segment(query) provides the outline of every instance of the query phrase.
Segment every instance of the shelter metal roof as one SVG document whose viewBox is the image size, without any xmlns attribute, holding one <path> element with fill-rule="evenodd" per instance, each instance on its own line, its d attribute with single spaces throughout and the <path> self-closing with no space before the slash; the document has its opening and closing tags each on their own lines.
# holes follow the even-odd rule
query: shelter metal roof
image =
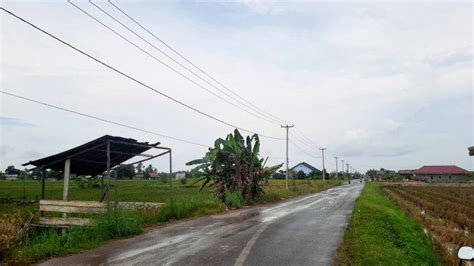
<svg viewBox="0 0 474 266">
<path fill-rule="evenodd" d="M 76 147 L 54 155 L 25 163 L 23 166 L 32 165 L 44 169 L 51 169 L 57 171 L 63 171 L 65 160 L 71 159 L 71 173 L 78 175 L 97 175 L 103 173 L 107 170 L 107 143 L 110 142 L 110 168 L 118 165 L 160 144 L 161 143 L 150 144 L 147 142 L 139 142 L 134 139 L 106 135 Z"/>
</svg>

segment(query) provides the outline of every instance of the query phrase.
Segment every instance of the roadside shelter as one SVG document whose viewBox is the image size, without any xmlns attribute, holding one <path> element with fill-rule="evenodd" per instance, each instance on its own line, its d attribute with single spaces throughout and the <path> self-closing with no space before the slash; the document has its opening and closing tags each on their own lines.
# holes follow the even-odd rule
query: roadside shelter
<svg viewBox="0 0 474 266">
<path fill-rule="evenodd" d="M 111 170 L 117 167 L 134 165 L 143 162 L 168 154 L 169 158 L 170 175 L 172 172 L 172 153 L 170 148 L 159 146 L 159 142 L 152 144 L 145 142 L 139 142 L 135 139 L 106 135 L 71 149 L 46 157 L 25 163 L 23 166 L 32 165 L 38 170 L 42 171 L 41 184 L 41 199 L 45 199 L 45 170 L 50 169 L 63 173 L 63 180 L 64 184 L 63 191 L 63 201 L 68 201 L 68 195 L 69 181 L 71 174 L 90 176 L 102 175 L 106 178 L 107 184 L 102 194 L 101 203 L 106 197 L 108 206 Z M 155 155 L 151 155 L 143 153 L 151 149 L 157 149 L 163 151 Z M 123 163 L 137 156 L 145 158 L 124 165 Z M 170 181 L 170 189 L 171 187 L 171 179 Z"/>
</svg>

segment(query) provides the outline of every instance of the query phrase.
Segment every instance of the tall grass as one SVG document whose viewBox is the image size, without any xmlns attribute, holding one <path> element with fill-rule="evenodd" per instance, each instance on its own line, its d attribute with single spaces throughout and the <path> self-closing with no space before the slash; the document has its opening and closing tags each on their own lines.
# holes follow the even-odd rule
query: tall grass
<svg viewBox="0 0 474 266">
<path fill-rule="evenodd" d="M 70 229 L 63 235 L 58 234 L 56 230 L 50 229 L 41 231 L 28 240 L 25 245 L 18 247 L 11 255 L 12 261 L 18 263 L 26 263 L 43 258 L 69 254 L 73 253 L 80 250 L 93 248 L 98 246 L 104 242 L 113 239 L 117 239 L 142 233 L 144 221 L 141 216 L 134 212 L 126 211 L 118 211 L 108 214 L 104 214 L 97 217 L 96 222 L 92 228 L 88 229 L 79 229 L 81 228 Z"/>
<path fill-rule="evenodd" d="M 398 208 L 388 199 L 383 195 L 378 185 L 371 183 L 367 183 L 360 197 L 356 202 L 349 225 L 344 236 L 344 241 L 338 250 L 337 265 L 440 265 L 440 262 L 431 243 L 419 224 L 407 216 L 402 210 Z"/>
</svg>

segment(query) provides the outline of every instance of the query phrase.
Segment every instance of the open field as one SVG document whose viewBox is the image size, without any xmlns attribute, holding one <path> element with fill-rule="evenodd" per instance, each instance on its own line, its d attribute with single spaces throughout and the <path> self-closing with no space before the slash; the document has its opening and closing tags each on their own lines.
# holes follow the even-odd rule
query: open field
<svg viewBox="0 0 474 266">
<path fill-rule="evenodd" d="M 33 232 L 28 241 L 4 255 L 4 260 L 25 263 L 36 261 L 40 259 L 54 256 L 70 254 L 82 250 L 96 247 L 109 240 L 121 238 L 141 233 L 146 226 L 165 223 L 171 220 L 183 219 L 224 212 L 227 207 L 214 197 L 210 188 L 205 188 L 202 192 L 198 192 L 199 184 L 188 181 L 188 184 L 182 184 L 177 181 L 173 181 L 173 195 L 174 209 L 170 205 L 169 183 L 153 180 L 126 180 L 117 182 L 117 193 L 112 189 L 110 196 L 110 201 L 138 201 L 161 202 L 168 203 L 158 213 L 146 213 L 126 212 L 100 216 L 97 220 L 97 225 L 89 230 L 70 230 L 65 235 L 59 236 L 53 231 L 47 230 Z M 271 180 L 264 187 L 265 194 L 255 203 L 259 204 L 279 201 L 279 200 L 305 194 L 318 192 L 340 184 L 340 181 L 300 181 L 290 182 L 290 190 L 285 190 L 284 180 Z M 70 200 L 100 200 L 101 188 L 81 188 L 74 182 L 70 182 Z M 0 212 L 5 218 L 19 213 L 23 214 L 32 213 L 38 219 L 38 208 L 36 204 L 19 205 L 5 204 L 0 204 Z M 13 181 L 0 181 L 0 198 L 23 198 L 23 182 Z M 62 182 L 53 182 L 46 183 L 46 199 L 62 199 Z M 36 181 L 26 181 L 25 186 L 25 194 L 27 199 L 34 199 L 40 195 L 40 184 Z"/>
<path fill-rule="evenodd" d="M 372 183 L 367 183 L 362 193 L 356 202 L 349 225 L 344 236 L 343 244 L 338 248 L 337 265 L 439 265 L 440 263 L 433 247 L 420 225 L 409 217 L 393 203 L 389 199 L 384 196 L 378 184 Z"/>
<path fill-rule="evenodd" d="M 387 186 L 382 189 L 387 196 L 401 208 L 405 210 L 408 214 L 423 225 L 428 231 L 440 254 L 444 264 L 458 264 L 456 255 L 457 249 L 463 245 L 474 246 L 474 186 L 454 186 L 423 185 L 421 186 Z"/>
</svg>

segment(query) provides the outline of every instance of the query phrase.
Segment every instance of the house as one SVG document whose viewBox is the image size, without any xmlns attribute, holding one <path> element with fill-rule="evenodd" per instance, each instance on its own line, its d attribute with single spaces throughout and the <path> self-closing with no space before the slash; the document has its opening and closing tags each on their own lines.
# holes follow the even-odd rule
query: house
<svg viewBox="0 0 474 266">
<path fill-rule="evenodd" d="M 149 178 L 152 179 L 157 179 L 161 176 L 160 175 L 158 171 L 152 171 L 148 173 Z"/>
<path fill-rule="evenodd" d="M 6 174 L 5 177 L 6 180 L 8 180 L 12 181 L 17 180 L 18 176 L 17 174 Z"/>
<path fill-rule="evenodd" d="M 411 169 L 410 170 L 406 169 L 407 170 L 400 170 L 398 171 L 398 175 L 405 178 L 411 178 L 413 174 L 413 171 L 416 171 Z"/>
<path fill-rule="evenodd" d="M 430 183 L 441 182 L 458 182 L 468 180 L 469 172 L 457 166 L 451 165 L 439 165 L 437 166 L 424 166 L 412 172 L 412 179 L 426 182 Z"/>
<path fill-rule="evenodd" d="M 321 174 L 321 170 L 318 169 L 305 162 L 302 162 L 289 169 L 295 173 L 297 173 L 300 171 L 304 172 L 306 174 L 304 175 L 317 174 Z"/>
</svg>

